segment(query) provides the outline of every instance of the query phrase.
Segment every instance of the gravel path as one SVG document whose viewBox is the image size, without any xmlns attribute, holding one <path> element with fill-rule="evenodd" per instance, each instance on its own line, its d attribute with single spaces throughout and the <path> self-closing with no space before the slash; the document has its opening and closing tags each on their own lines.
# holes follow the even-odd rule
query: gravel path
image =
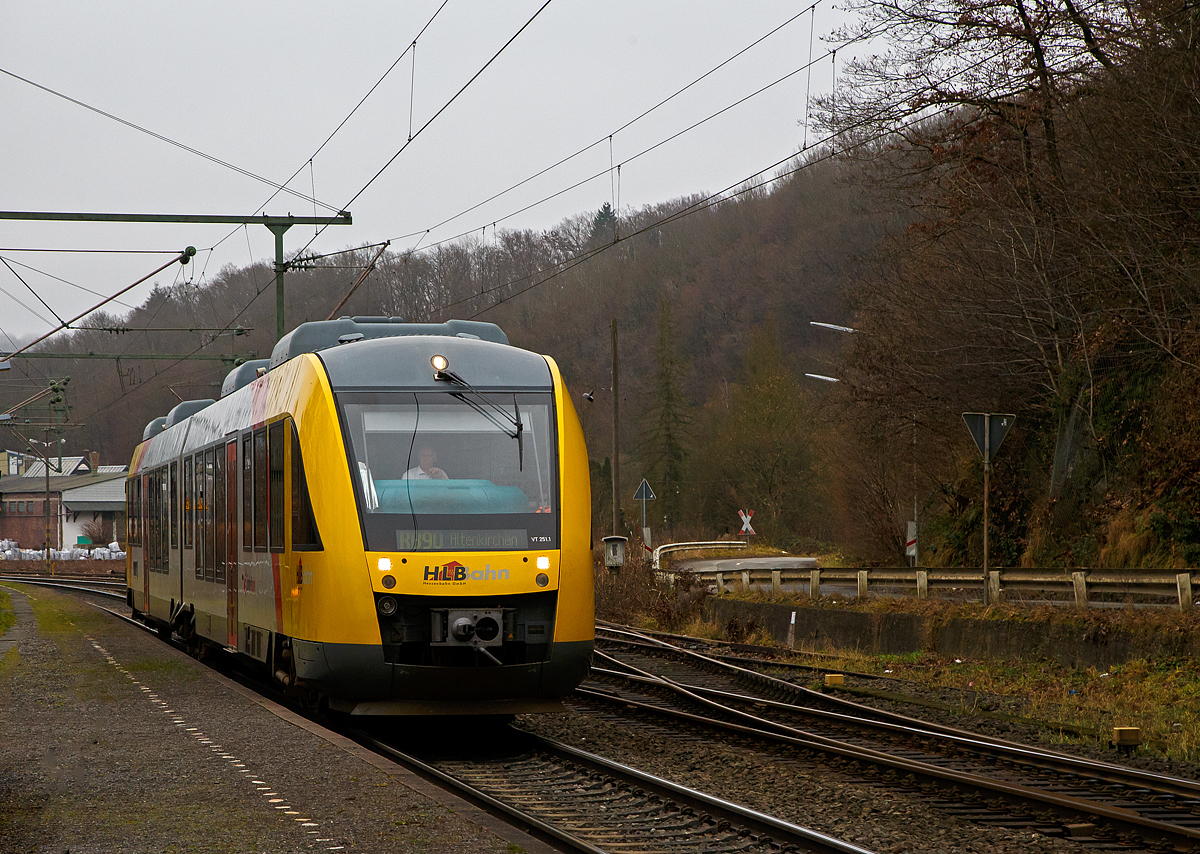
<svg viewBox="0 0 1200 854">
<path fill-rule="evenodd" d="M 8 587 L 19 622 L 0 639 L 11 648 L 0 648 L 0 851 L 79 854 L 209 852 L 454 852 L 546 851 L 544 845 L 498 824 L 476 809 L 342 739 L 320 734 L 295 715 L 275 713 L 271 706 L 152 637 L 64 595 L 28 588 L 28 597 Z"/>
</svg>

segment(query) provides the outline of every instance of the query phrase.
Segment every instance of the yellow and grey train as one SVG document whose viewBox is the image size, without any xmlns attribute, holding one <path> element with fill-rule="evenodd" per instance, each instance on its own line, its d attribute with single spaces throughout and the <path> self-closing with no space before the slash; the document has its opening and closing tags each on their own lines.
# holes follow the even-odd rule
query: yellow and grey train
<svg viewBox="0 0 1200 854">
<path fill-rule="evenodd" d="M 187 401 L 148 425 L 134 454 L 126 486 L 129 527 L 126 594 L 134 614 L 165 636 L 177 633 L 197 652 L 219 647 L 239 654 L 306 699 L 336 711 L 362 715 L 497 714 L 555 710 L 587 673 L 595 637 L 588 459 L 577 414 L 553 359 L 514 347 L 495 324 L 465 321 L 425 324 L 361 317 L 301 324 L 277 343 L 270 359 L 242 364 L 226 377 L 219 400 Z"/>
</svg>

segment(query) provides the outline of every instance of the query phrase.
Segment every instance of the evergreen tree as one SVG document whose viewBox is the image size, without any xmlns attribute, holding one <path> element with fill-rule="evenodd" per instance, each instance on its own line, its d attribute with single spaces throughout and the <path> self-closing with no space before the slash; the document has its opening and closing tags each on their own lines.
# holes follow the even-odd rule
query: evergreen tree
<svg viewBox="0 0 1200 854">
<path fill-rule="evenodd" d="M 682 492 L 687 460 L 687 430 L 690 419 L 681 385 L 685 365 L 675 346 L 670 303 L 665 299 L 660 302 L 658 338 L 654 351 L 658 366 L 654 387 L 654 399 L 647 413 L 647 426 L 643 435 L 644 455 L 660 503 L 657 509 L 662 511 L 668 530 L 681 520 Z"/>
<path fill-rule="evenodd" d="M 614 242 L 616 235 L 617 217 L 610 204 L 606 201 L 593 219 L 589 241 L 596 243 Z"/>
<path fill-rule="evenodd" d="M 818 475 L 815 425 L 795 377 L 784 361 L 773 319 L 768 317 L 761 328 L 752 334 L 746 362 L 748 376 L 744 385 L 729 387 L 728 394 L 712 406 L 706 469 L 724 484 L 724 501 L 718 500 L 709 508 L 715 515 L 711 522 L 720 529 L 736 519 L 737 510 L 754 510 L 754 528 L 764 539 L 785 546 L 795 537 L 809 535 L 815 530 L 816 516 L 820 503 L 817 497 Z"/>
</svg>

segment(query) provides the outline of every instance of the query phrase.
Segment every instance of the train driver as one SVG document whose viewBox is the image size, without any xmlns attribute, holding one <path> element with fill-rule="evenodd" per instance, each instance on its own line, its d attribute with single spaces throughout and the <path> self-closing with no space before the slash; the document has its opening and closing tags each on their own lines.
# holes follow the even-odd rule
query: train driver
<svg viewBox="0 0 1200 854">
<path fill-rule="evenodd" d="M 403 474 L 403 479 L 448 479 L 448 475 L 441 469 L 436 466 L 437 458 L 436 452 L 431 447 L 422 447 L 418 454 L 419 465 L 410 469 Z"/>
</svg>

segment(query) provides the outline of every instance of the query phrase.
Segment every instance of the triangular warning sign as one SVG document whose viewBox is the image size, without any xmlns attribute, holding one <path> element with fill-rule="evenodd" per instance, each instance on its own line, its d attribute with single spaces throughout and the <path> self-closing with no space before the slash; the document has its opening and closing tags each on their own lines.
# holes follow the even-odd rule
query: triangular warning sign
<svg viewBox="0 0 1200 854">
<path fill-rule="evenodd" d="M 1016 419 L 1015 414 L 963 413 L 962 417 L 983 457 L 985 462 L 990 462 L 996 455 L 1002 442 Z"/>
</svg>

